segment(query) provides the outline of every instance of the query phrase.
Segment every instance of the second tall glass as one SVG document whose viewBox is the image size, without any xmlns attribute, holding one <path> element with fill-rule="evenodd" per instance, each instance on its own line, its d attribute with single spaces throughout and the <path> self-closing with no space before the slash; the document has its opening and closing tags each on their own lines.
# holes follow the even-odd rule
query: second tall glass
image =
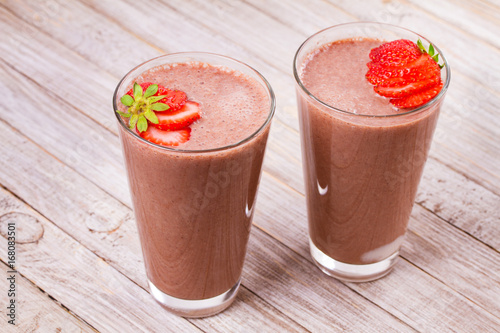
<svg viewBox="0 0 500 333">
<path fill-rule="evenodd" d="M 359 282 L 373 280 L 388 273 L 398 257 L 438 117 L 439 111 L 450 80 L 449 66 L 439 49 L 435 47 L 444 64 L 442 81 L 445 85 L 437 96 L 422 106 L 412 109 L 390 110 L 388 101 L 374 93 L 373 88 L 365 79 L 370 49 L 388 41 L 405 38 L 415 42 L 419 39 L 427 46 L 431 43 L 425 38 L 405 29 L 385 24 L 362 22 L 335 26 L 321 31 L 307 39 L 295 54 L 294 67 L 299 113 L 309 226 L 311 255 L 318 266 L 326 273 L 343 280 Z M 365 97 L 373 94 L 373 105 L 367 107 Z M 337 43 L 335 48 L 327 47 L 332 43 Z"/>
</svg>

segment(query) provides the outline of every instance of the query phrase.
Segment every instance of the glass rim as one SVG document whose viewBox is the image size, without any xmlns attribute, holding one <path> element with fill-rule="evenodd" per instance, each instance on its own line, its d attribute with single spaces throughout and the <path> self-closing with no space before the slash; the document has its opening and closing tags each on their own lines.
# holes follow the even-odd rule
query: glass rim
<svg viewBox="0 0 500 333">
<path fill-rule="evenodd" d="M 296 52 L 293 61 L 293 73 L 296 83 L 305 94 L 315 102 L 327 108 L 336 112 L 341 112 L 348 115 L 361 117 L 380 118 L 398 117 L 415 113 L 428 108 L 442 99 L 446 92 L 450 83 L 450 70 L 448 61 L 439 48 L 427 38 L 411 30 L 392 24 L 369 21 L 359 21 L 340 24 L 328 27 L 317 32 L 308 37 L 300 46 Z M 350 26 L 354 26 L 357 25 L 361 26 L 364 25 L 378 25 L 384 27 L 395 29 L 399 29 L 415 35 L 421 38 L 430 44 L 432 44 L 435 50 L 444 62 L 444 68 L 446 72 L 446 79 L 440 92 L 432 99 L 426 103 L 418 107 L 401 113 L 378 115 L 364 114 L 356 113 L 338 108 L 328 104 L 317 97 L 308 90 L 303 84 L 298 72 L 298 58 L 300 53 L 305 47 L 310 40 L 317 36 L 326 32 L 341 27 Z M 334 42 L 335 41 L 331 41 L 327 43 Z"/>
<path fill-rule="evenodd" d="M 136 66 L 124 75 L 115 88 L 113 95 L 113 111 L 119 123 L 127 133 L 134 136 L 141 141 L 156 148 L 177 153 L 208 153 L 226 150 L 240 146 L 249 141 L 261 133 L 270 123 L 275 113 L 276 105 L 276 100 L 274 92 L 270 84 L 264 76 L 258 71 L 249 65 L 243 62 L 230 57 L 214 53 L 193 51 L 189 52 L 180 52 L 164 54 L 147 60 Z M 227 145 L 219 147 L 204 149 L 182 149 L 160 145 L 149 141 L 143 138 L 128 127 L 121 116 L 116 112 L 117 108 L 117 95 L 119 89 L 127 78 L 134 72 L 141 67 L 147 64 L 163 58 L 182 57 L 186 57 L 201 58 L 199 59 L 188 60 L 192 62 L 196 61 L 215 66 L 223 66 L 248 76 L 248 74 L 242 72 L 237 69 L 224 65 L 215 65 L 203 60 L 200 60 L 203 56 L 212 58 L 216 58 L 235 63 L 246 68 L 257 76 L 262 82 L 264 87 L 267 91 L 270 102 L 268 114 L 266 119 L 260 127 L 243 139 L 237 142 Z M 181 61 L 177 62 L 163 63 L 168 64 L 183 63 Z"/>
</svg>

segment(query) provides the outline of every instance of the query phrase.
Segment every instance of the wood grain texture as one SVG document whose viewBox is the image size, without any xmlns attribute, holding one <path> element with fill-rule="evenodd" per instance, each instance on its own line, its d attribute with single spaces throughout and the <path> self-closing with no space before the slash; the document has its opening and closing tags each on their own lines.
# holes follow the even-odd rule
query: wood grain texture
<svg viewBox="0 0 500 333">
<path fill-rule="evenodd" d="M 436 324 L 443 330 L 460 330 L 462 326 L 471 325 L 469 313 L 477 313 L 479 322 L 483 322 L 482 326 L 490 330 L 500 324 L 498 313 L 500 309 L 500 301 L 497 296 L 500 291 L 500 282 L 499 271 L 495 269 L 500 261 L 499 253 L 478 242 L 421 207 L 415 206 L 409 226 L 409 232 L 403 245 L 401 256 L 405 259 L 397 264 L 393 273 L 382 279 L 366 284 L 347 284 L 350 288 L 387 310 L 417 330 L 425 330 L 425 318 L 438 313 L 445 313 L 449 320 Z M 258 201 L 256 217 L 254 223 L 303 257 L 308 258 L 306 215 L 305 204 L 302 195 L 298 193 L 291 195 L 287 190 L 286 185 L 274 184 L 261 189 L 261 196 Z M 281 197 L 290 209 L 270 208 L 274 197 Z M 400 299 L 404 297 L 413 300 L 409 302 L 393 304 L 385 303 L 391 299 Z M 414 283 L 397 283 L 402 279 L 400 274 L 414 278 Z M 423 295 L 437 295 L 431 305 Z M 262 181 L 262 185 L 273 180 L 265 176 Z M 455 304 L 456 308 L 448 309 L 445 304 Z M 381 288 L 384 292 L 378 293 Z"/>
<path fill-rule="evenodd" d="M 297 0 L 292 2 L 253 0 L 238 1 L 220 0 L 152 0 L 153 11 L 132 1 L 0 0 L 0 27 L 3 38 L 0 44 L 0 141 L 0 201 L 9 205 L 0 215 L 19 210 L 41 222 L 28 229 L 19 247 L 22 258 L 20 288 L 26 291 L 23 308 L 30 314 L 23 322 L 28 331 L 37 325 L 48 330 L 116 331 L 295 332 L 385 331 L 496 332 L 500 326 L 500 256 L 500 130 L 500 73 L 485 65 L 500 62 L 498 2 L 447 0 L 436 7 L 432 1 L 372 1 L 364 3 L 343 1 Z M 269 141 L 241 291 L 232 307 L 223 313 L 207 319 L 187 320 L 173 316 L 160 309 L 147 292 L 143 266 L 110 99 L 118 80 L 136 64 L 165 52 L 206 51 L 229 55 L 253 66 L 267 78 L 275 90 L 278 106 Z M 336 24 L 359 20 L 373 20 L 402 25 L 423 34 L 442 47 L 452 68 L 452 81 L 442 111 L 431 154 L 425 170 L 399 263 L 388 277 L 366 284 L 343 283 L 321 274 L 311 261 L 307 241 L 307 224 L 292 65 L 293 53 L 306 37 L 320 29 Z M 0 260 L 5 260 L 5 249 L 1 243 Z M 0 283 L 0 303 L 6 298 Z"/>
<path fill-rule="evenodd" d="M 417 195 L 416 202 L 444 220 L 452 224 L 498 251 L 500 251 L 500 196 L 482 187 L 461 174 L 449 170 L 444 165 L 433 159 L 429 159 L 427 163 L 419 191 Z"/>
<path fill-rule="evenodd" d="M 468 34 L 472 35 L 474 40 L 495 46 L 500 49 L 500 38 L 496 32 L 498 28 L 498 23 L 500 20 L 500 3 L 496 2 L 456 0 L 442 3 L 436 11 L 436 4 L 431 1 L 417 1 L 409 0 L 412 4 L 429 12 L 433 15 Z"/>
<path fill-rule="evenodd" d="M 43 226 L 44 231 L 43 236 L 36 242 L 17 245 L 18 272 L 29 278 L 40 288 L 48 292 L 51 296 L 68 308 L 75 312 L 95 329 L 108 332 L 139 331 L 159 331 L 164 327 L 161 318 L 167 318 L 173 329 L 188 332 L 195 332 L 200 331 L 184 319 L 176 317 L 164 311 L 162 307 L 153 300 L 147 292 L 114 269 L 107 263 L 62 231 L 41 215 L 32 210 L 9 193 L 2 189 L 0 195 L 2 214 L 12 212 L 20 212 L 33 217 Z M 5 262 L 6 245 L 4 241 L 0 246 L 1 259 Z M 18 219 L 15 224 L 21 226 L 26 223 L 26 219 Z M 24 310 L 21 306 L 19 312 L 22 317 Z M 122 318 L 118 322 L 113 318 Z"/>
<path fill-rule="evenodd" d="M 7 286 L 6 273 L 10 269 L 4 263 L 0 263 L 3 275 L 0 284 L 0 301 L 2 305 L 0 309 L 0 315 L 2 319 L 2 332 L 10 333 L 25 332 L 68 332 L 72 333 L 89 332 L 96 332 L 96 330 L 69 312 L 55 300 L 51 298 L 38 287 L 18 273 L 16 275 L 16 314 L 15 325 L 8 324 L 5 320 L 7 313 L 4 305 L 9 304 L 10 299 L 5 291 L 9 289 Z M 0 198 L 2 205 L 13 203 Z"/>
</svg>

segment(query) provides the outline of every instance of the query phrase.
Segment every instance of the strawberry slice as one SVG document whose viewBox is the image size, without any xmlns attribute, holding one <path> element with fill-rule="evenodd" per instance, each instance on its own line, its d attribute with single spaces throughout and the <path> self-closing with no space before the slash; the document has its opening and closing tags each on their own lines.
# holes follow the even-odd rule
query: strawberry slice
<svg viewBox="0 0 500 333">
<path fill-rule="evenodd" d="M 432 87 L 440 82 L 440 77 L 434 77 L 429 79 L 425 80 L 408 83 L 404 85 L 404 80 L 399 85 L 393 86 L 375 86 L 374 89 L 375 92 L 382 96 L 392 98 L 401 98 L 423 90 Z"/>
<path fill-rule="evenodd" d="M 417 59 L 421 54 L 421 52 L 418 47 L 415 43 L 409 40 L 404 39 L 400 39 L 385 43 L 378 47 L 371 50 L 369 55 L 371 60 L 384 66 L 403 66 Z"/>
<path fill-rule="evenodd" d="M 190 138 L 191 128 L 188 126 L 201 117 L 200 106 L 197 102 L 187 101 L 187 97 L 184 92 L 176 90 L 172 90 L 150 82 L 146 82 L 139 84 L 135 82 L 132 89 L 128 92 L 120 99 L 122 104 L 128 107 L 126 111 L 115 110 L 124 118 L 128 118 L 128 124 L 129 128 L 148 141 L 161 145 L 172 147 L 187 142 Z"/>
<path fill-rule="evenodd" d="M 148 126 L 147 130 L 139 133 L 141 137 L 151 142 L 161 145 L 170 147 L 177 146 L 188 141 L 190 137 L 191 128 L 189 127 L 174 131 L 165 131 L 157 128 L 153 126 Z"/>
<path fill-rule="evenodd" d="M 378 47 L 371 50 L 369 55 L 371 60 L 367 65 L 368 70 L 365 76 L 368 81 L 374 85 L 374 91 L 379 95 L 390 98 L 390 103 L 399 108 L 412 108 L 425 104 L 437 95 L 443 86 L 441 79 L 441 67 L 438 63 L 438 55 L 434 53 L 434 48 L 429 45 L 429 51 L 425 50 L 420 40 L 417 44 L 407 40 L 402 39 L 386 43 Z"/>
<path fill-rule="evenodd" d="M 394 86 L 401 86 L 410 83 L 434 78 L 440 75 L 440 69 L 438 64 L 427 54 L 421 54 L 421 56 L 414 61 L 403 66 L 385 66 L 380 63 L 371 62 L 366 65 L 370 68 L 366 74 L 366 77 L 369 82 L 373 84 L 387 87 Z"/>
<path fill-rule="evenodd" d="M 443 82 L 439 82 L 439 83 L 419 92 L 407 96 L 407 97 L 395 99 L 391 99 L 390 102 L 395 106 L 399 108 L 413 108 L 425 104 L 439 94 L 443 86 Z"/>
<path fill-rule="evenodd" d="M 188 126 L 192 124 L 196 120 L 200 119 L 200 106 L 197 102 L 189 101 L 184 104 L 184 105 L 180 110 L 173 112 L 156 112 L 157 117 L 159 121 L 158 124 L 151 124 L 159 129 L 166 130 L 175 130 L 183 128 Z"/>
<path fill-rule="evenodd" d="M 181 109 L 187 101 L 187 96 L 185 92 L 177 90 L 172 90 L 159 85 L 158 87 L 158 91 L 157 95 L 166 95 L 166 97 L 159 101 L 166 104 L 170 107 L 168 111 L 171 112 L 176 111 Z"/>
</svg>

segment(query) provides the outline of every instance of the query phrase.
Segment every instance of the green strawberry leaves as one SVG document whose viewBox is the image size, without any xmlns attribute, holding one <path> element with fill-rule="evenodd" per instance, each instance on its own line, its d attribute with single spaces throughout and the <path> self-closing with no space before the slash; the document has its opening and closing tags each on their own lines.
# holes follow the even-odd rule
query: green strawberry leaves
<svg viewBox="0 0 500 333">
<path fill-rule="evenodd" d="M 167 104 L 163 103 L 155 103 L 150 106 L 151 110 L 158 111 L 164 111 L 170 108 L 169 107 Z"/>
<path fill-rule="evenodd" d="M 144 98 L 148 98 L 154 95 L 158 92 L 158 85 L 156 84 L 152 84 L 147 88 L 145 93 L 144 94 Z"/>
<path fill-rule="evenodd" d="M 418 39 L 417 44 L 418 48 L 424 53 L 425 53 L 429 54 L 434 61 L 436 61 L 441 69 L 444 67 L 444 64 L 439 64 L 439 54 L 434 52 L 436 51 L 435 50 L 432 44 L 429 45 L 429 49 L 427 50 L 420 39 Z"/>
<path fill-rule="evenodd" d="M 134 100 L 130 95 L 124 95 L 121 99 L 122 104 L 126 105 L 127 106 L 131 106 L 133 104 Z"/>
<path fill-rule="evenodd" d="M 138 118 L 137 124 L 137 128 L 139 132 L 143 132 L 147 130 L 148 124 L 146 119 L 144 115 L 142 113 Z"/>
<path fill-rule="evenodd" d="M 155 113 L 151 110 L 148 110 L 144 112 L 144 117 L 151 122 L 158 125 L 159 121 Z"/>
<path fill-rule="evenodd" d="M 158 102 L 167 96 L 165 95 L 155 96 L 158 91 L 158 84 L 152 84 L 147 87 L 146 92 L 136 81 L 132 88 L 133 96 L 129 96 L 130 92 L 121 97 L 120 101 L 124 105 L 128 107 L 125 113 L 116 109 L 117 113 L 123 117 L 129 118 L 129 128 L 133 130 L 136 126 L 139 132 L 143 132 L 147 130 L 148 126 L 148 121 L 157 125 L 159 121 L 154 111 L 158 111 L 159 112 L 169 110 L 168 104 Z"/>
</svg>

